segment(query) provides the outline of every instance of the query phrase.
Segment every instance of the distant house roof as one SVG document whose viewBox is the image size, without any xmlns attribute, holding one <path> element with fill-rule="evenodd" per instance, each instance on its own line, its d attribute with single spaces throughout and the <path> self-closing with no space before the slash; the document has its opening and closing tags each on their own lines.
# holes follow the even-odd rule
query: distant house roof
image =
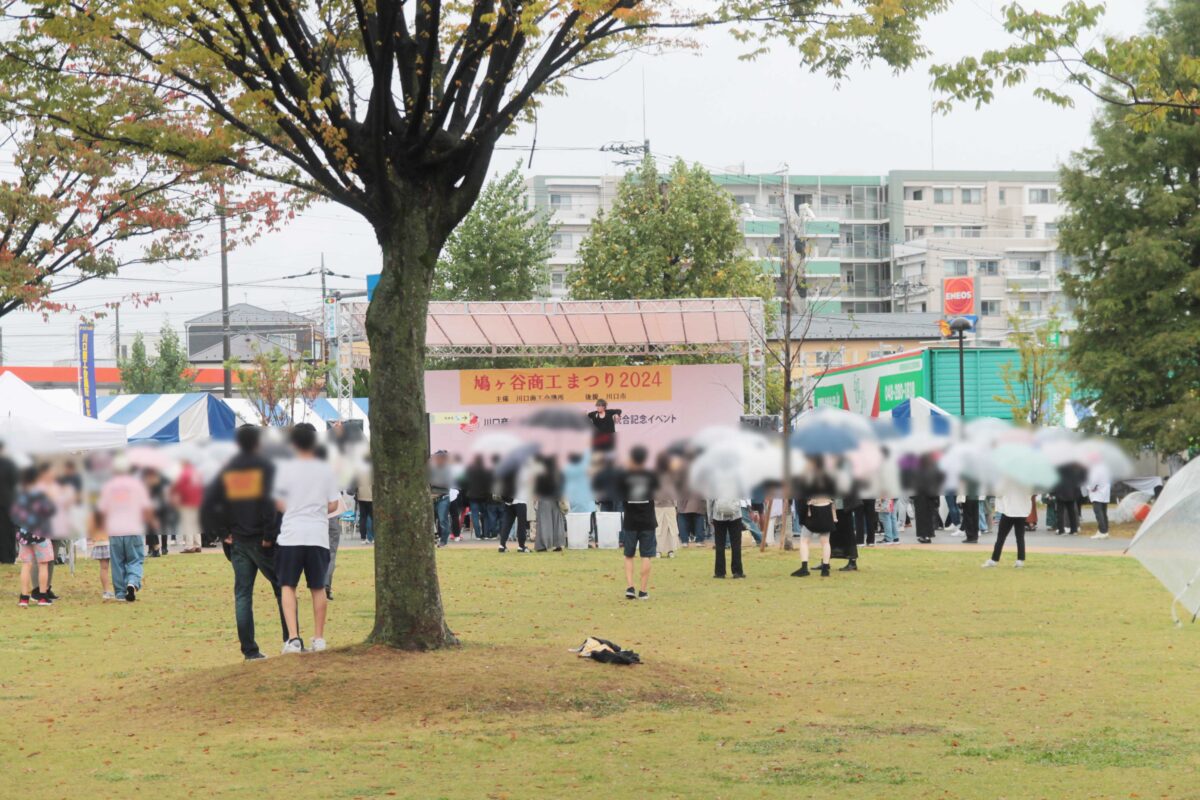
<svg viewBox="0 0 1200 800">
<path fill-rule="evenodd" d="M 823 315 L 814 315 L 806 334 L 805 327 L 807 320 L 803 317 L 793 319 L 793 337 L 798 338 L 804 336 L 807 340 L 900 339 L 922 340 L 939 338 L 938 321 L 943 318 L 943 314 L 924 312 L 920 313 L 902 312 L 898 313 L 874 313 Z M 780 316 L 776 319 L 772 339 L 781 340 L 785 320 Z"/>
<path fill-rule="evenodd" d="M 231 328 L 240 328 L 273 325 L 283 325 L 310 326 L 315 323 L 307 318 L 287 311 L 269 310 L 245 303 L 239 303 L 229 306 Z M 185 325 L 220 325 L 222 321 L 222 313 L 220 309 L 186 321 Z"/>
<path fill-rule="evenodd" d="M 257 352 L 269 353 L 277 349 L 281 351 L 285 357 L 300 358 L 304 355 L 293 347 L 253 332 L 237 331 L 230 334 L 231 357 L 239 361 L 247 361 L 253 358 Z M 194 353 L 189 353 L 189 360 L 194 364 L 211 363 L 220 364 L 224 362 L 222 341 Z"/>
</svg>

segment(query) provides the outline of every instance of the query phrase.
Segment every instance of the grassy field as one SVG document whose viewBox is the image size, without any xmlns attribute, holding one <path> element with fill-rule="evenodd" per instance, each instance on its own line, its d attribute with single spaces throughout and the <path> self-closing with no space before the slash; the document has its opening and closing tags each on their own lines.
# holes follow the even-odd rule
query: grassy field
<svg viewBox="0 0 1200 800">
<path fill-rule="evenodd" d="M 221 556 L 173 556 L 148 563 L 147 589 L 136 605 L 100 604 L 94 563 L 55 586 L 65 599 L 53 608 L 18 609 L 7 595 L 0 616 L 0 742 L 7 766 L 0 796 L 17 798 L 514 798 L 1200 798 L 1200 627 L 1172 627 L 1166 592 L 1131 559 L 1033 555 L 1026 570 L 979 570 L 982 554 L 869 550 L 858 574 L 800 580 L 786 576 L 795 563 L 778 553 L 748 555 L 746 581 L 713 581 L 708 550 L 657 562 L 651 602 L 624 601 L 618 556 L 610 552 L 522 555 L 451 549 L 438 553 L 450 622 L 465 644 L 455 651 L 416 655 L 352 646 L 368 632 L 372 615 L 370 552 L 343 553 L 328 636 L 335 651 L 242 664 L 234 632 L 229 567 Z M 646 664 L 628 669 L 591 663 L 566 652 L 592 632 L 641 652 Z M 276 618 L 261 589 L 259 639 L 275 648 Z M 6 566 L 0 576 L 15 593 L 16 573 Z"/>
</svg>

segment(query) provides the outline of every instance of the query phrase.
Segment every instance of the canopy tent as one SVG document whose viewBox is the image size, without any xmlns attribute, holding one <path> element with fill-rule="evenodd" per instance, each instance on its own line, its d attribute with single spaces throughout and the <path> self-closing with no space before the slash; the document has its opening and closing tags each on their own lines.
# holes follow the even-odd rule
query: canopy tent
<svg viewBox="0 0 1200 800">
<path fill-rule="evenodd" d="M 922 397 L 914 397 L 897 404 L 891 411 L 892 420 L 898 430 L 904 434 L 910 434 L 915 428 L 923 429 L 938 435 L 950 435 L 955 420 L 948 412 Z"/>
<path fill-rule="evenodd" d="M 84 416 L 79 410 L 72 411 L 62 408 L 47 399 L 12 373 L 4 373 L 0 378 L 0 417 L 15 427 L 27 423 L 29 427 L 37 427 L 48 431 L 59 444 L 62 452 L 118 448 L 126 446 L 126 428 L 120 424 L 104 422 Z"/>
<path fill-rule="evenodd" d="M 98 399 L 100 419 L 126 426 L 130 443 L 176 443 L 209 439 L 231 439 L 237 423 L 235 413 L 223 400 L 206 393 L 162 394 L 117 395 Z"/>
<path fill-rule="evenodd" d="M 1174 475 L 1167 483 L 1126 552 L 1132 555 L 1174 595 L 1171 613 L 1175 614 L 1175 604 L 1180 604 L 1188 611 L 1194 620 L 1200 612 L 1200 539 L 1197 535 L 1195 520 L 1200 517 L 1200 459 L 1195 459 Z"/>
<path fill-rule="evenodd" d="M 222 398 L 222 401 L 232 409 L 235 415 L 237 425 L 246 425 L 261 426 L 263 422 L 263 417 L 260 411 L 265 405 L 263 401 L 236 397 L 234 398 Z M 290 424 L 291 418 L 280 404 L 276 404 L 274 411 L 268 416 L 271 424 L 280 426 Z"/>
</svg>

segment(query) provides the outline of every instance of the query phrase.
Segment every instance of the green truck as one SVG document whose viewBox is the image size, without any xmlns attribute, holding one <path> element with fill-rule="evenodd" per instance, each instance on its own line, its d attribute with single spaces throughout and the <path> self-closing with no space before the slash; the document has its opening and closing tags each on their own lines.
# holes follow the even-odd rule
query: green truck
<svg viewBox="0 0 1200 800">
<path fill-rule="evenodd" d="M 960 408 L 959 352 L 956 347 L 935 347 L 922 350 L 907 351 L 852 365 L 832 369 L 820 378 L 813 394 L 813 405 L 818 406 L 833 406 L 872 416 L 886 415 L 892 408 L 910 398 L 921 397 L 955 415 Z M 994 398 L 1006 392 L 1001 375 L 1005 364 L 1017 365 L 1019 357 L 1014 348 L 965 348 L 963 363 L 966 418 L 987 417 L 1011 418 L 1010 408 Z"/>
</svg>

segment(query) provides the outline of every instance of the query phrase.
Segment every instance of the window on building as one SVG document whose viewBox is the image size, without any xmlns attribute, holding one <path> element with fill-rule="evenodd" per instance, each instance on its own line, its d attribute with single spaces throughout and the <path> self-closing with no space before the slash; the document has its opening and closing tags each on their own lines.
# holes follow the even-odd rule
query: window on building
<svg viewBox="0 0 1200 800">
<path fill-rule="evenodd" d="M 998 192 L 999 202 L 1000 205 L 1007 205 L 1007 198 L 1006 189 L 1002 188 Z"/>
<path fill-rule="evenodd" d="M 1044 224 L 1044 234 L 1045 238 L 1058 238 L 1058 227 L 1057 223 L 1051 223 L 1049 222 Z"/>
<path fill-rule="evenodd" d="M 982 260 L 977 262 L 977 270 L 980 275 L 988 275 L 992 276 L 999 275 L 1000 271 L 999 265 L 999 261 L 995 260 Z"/>
<path fill-rule="evenodd" d="M 982 204 L 982 189 L 978 188 L 965 188 L 961 190 L 961 202 L 964 204 Z"/>
<path fill-rule="evenodd" d="M 1074 272 L 1074 263 L 1072 258 L 1069 254 L 1058 252 L 1056 255 L 1058 271 L 1072 273 Z"/>
<path fill-rule="evenodd" d="M 1042 262 L 1041 258 L 1020 258 L 1015 261 L 1016 270 L 1021 273 L 1040 273 L 1042 270 Z"/>
<path fill-rule="evenodd" d="M 1030 217 L 1024 217 L 1024 233 L 1026 238 L 1034 238 L 1036 234 L 1036 218 Z"/>
<path fill-rule="evenodd" d="M 980 312 L 981 316 L 999 316 L 1001 313 L 1001 301 L 995 300 L 983 300 L 980 304 Z"/>
<path fill-rule="evenodd" d="M 1028 191 L 1028 200 L 1029 204 L 1050 204 L 1055 202 L 1056 198 L 1056 190 L 1049 188 L 1030 188 Z"/>
<path fill-rule="evenodd" d="M 982 238 L 984 230 L 983 226 L 963 226 L 961 230 L 961 234 L 963 238 Z"/>
<path fill-rule="evenodd" d="M 1018 302 L 1018 309 L 1021 314 L 1040 314 L 1042 311 L 1042 302 L 1035 300 L 1023 300 Z"/>
<path fill-rule="evenodd" d="M 899 348 L 893 346 L 891 347 L 884 347 L 880 349 L 872 350 L 868 351 L 868 360 L 882 358 L 895 353 L 900 352 Z"/>
<path fill-rule="evenodd" d="M 949 259 L 944 262 L 946 274 L 950 276 L 965 276 L 969 274 L 969 262 L 964 259 Z"/>
<path fill-rule="evenodd" d="M 907 201 L 922 202 L 924 199 L 925 188 L 909 187 L 905 187 L 905 195 L 904 199 Z"/>
<path fill-rule="evenodd" d="M 552 289 L 559 290 L 563 289 L 565 285 L 565 274 L 561 271 L 553 271 L 550 276 Z"/>
<path fill-rule="evenodd" d="M 573 196 L 570 194 L 552 193 L 550 196 L 550 206 L 555 209 L 562 208 L 571 208 L 573 204 Z"/>
<path fill-rule="evenodd" d="M 936 204 L 954 204 L 954 190 L 949 188 L 935 188 L 933 191 L 933 202 Z"/>
<path fill-rule="evenodd" d="M 573 235 L 570 233 L 563 233 L 554 233 L 551 238 L 551 244 L 553 249 L 558 250 L 571 250 L 573 247 Z"/>
<path fill-rule="evenodd" d="M 933 226 L 932 233 L 933 237 L 940 238 L 956 238 L 958 231 L 956 227 L 952 226 Z"/>
<path fill-rule="evenodd" d="M 756 199 L 754 195 L 744 194 L 736 194 L 732 196 L 735 204 L 739 206 L 746 205 L 754 205 Z"/>
<path fill-rule="evenodd" d="M 823 367 L 840 365 L 842 360 L 842 354 L 840 350 L 822 351 L 814 351 L 813 355 L 815 364 Z"/>
<path fill-rule="evenodd" d="M 905 241 L 911 241 L 925 238 L 926 230 L 924 226 L 905 226 Z"/>
<path fill-rule="evenodd" d="M 800 193 L 795 195 L 794 202 L 794 208 L 798 211 L 803 206 L 807 205 L 811 207 L 814 200 L 813 194 L 809 193 Z"/>
</svg>

